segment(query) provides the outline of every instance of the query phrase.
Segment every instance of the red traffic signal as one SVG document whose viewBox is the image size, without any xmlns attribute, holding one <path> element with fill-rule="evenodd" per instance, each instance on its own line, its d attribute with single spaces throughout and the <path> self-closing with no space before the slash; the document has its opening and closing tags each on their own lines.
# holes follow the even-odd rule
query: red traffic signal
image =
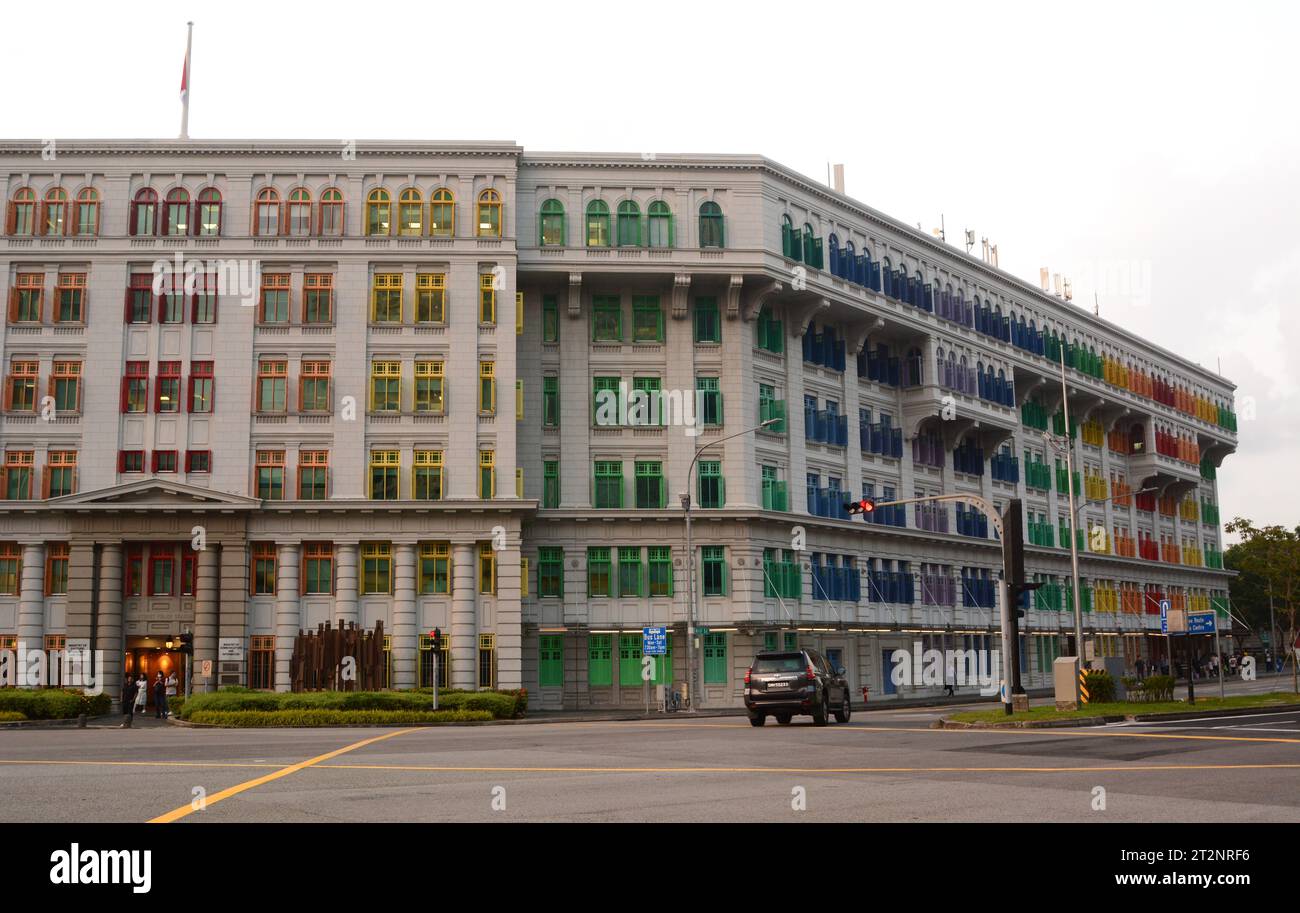
<svg viewBox="0 0 1300 913">
<path fill-rule="evenodd" d="M 850 514 L 868 514 L 873 512 L 875 508 L 875 501 L 871 498 L 864 498 L 858 501 L 846 503 L 843 508 Z"/>
<path fill-rule="evenodd" d="M 441 633 L 440 628 L 434 628 L 429 634 L 431 645 L 434 650 L 440 649 Z"/>
</svg>

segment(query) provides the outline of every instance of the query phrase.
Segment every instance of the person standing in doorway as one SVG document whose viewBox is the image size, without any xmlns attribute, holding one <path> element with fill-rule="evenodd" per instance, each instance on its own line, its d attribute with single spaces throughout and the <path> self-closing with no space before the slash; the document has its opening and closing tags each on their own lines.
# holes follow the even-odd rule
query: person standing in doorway
<svg viewBox="0 0 1300 913">
<path fill-rule="evenodd" d="M 155 715 L 156 719 L 163 719 L 167 712 L 166 683 L 162 672 L 158 671 L 152 687 L 155 706 Z"/>
<path fill-rule="evenodd" d="M 122 728 L 130 728 L 133 721 L 136 693 L 136 683 L 134 678 L 128 676 L 124 678 L 122 694 L 122 710 L 124 717 Z"/>
<path fill-rule="evenodd" d="M 142 674 L 138 678 L 136 683 L 135 704 L 135 712 L 143 715 L 146 711 L 149 687 L 146 675 Z"/>
<path fill-rule="evenodd" d="M 945 667 L 944 687 L 945 691 L 945 696 L 955 696 L 954 686 L 956 681 L 956 676 L 955 659 L 950 656 L 947 660 Z"/>
<path fill-rule="evenodd" d="M 164 719 L 168 718 L 170 714 L 170 703 L 178 696 L 178 680 L 174 669 L 168 675 L 166 681 L 166 705 L 164 711 Z"/>
</svg>

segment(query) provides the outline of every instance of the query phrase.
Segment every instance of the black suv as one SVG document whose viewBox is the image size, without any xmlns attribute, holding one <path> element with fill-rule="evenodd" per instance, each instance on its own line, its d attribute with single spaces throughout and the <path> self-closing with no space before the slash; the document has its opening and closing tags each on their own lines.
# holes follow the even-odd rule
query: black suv
<svg viewBox="0 0 1300 913">
<path fill-rule="evenodd" d="M 769 713 L 782 725 L 789 724 L 795 714 L 811 715 L 816 725 L 826 725 L 832 712 L 839 723 L 849 722 L 851 712 L 850 690 L 843 668 L 834 669 L 821 653 L 811 650 L 759 653 L 745 675 L 744 700 L 752 726 L 763 726 Z"/>
</svg>

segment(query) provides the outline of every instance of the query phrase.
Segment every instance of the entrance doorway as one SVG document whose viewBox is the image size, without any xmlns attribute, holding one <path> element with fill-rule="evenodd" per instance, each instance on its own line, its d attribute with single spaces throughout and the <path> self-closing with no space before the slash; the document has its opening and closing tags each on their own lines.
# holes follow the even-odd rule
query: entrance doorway
<svg viewBox="0 0 1300 913">
<path fill-rule="evenodd" d="M 124 660 L 124 675 L 136 678 L 143 674 L 150 685 L 147 695 L 147 708 L 152 710 L 155 704 L 152 685 L 160 671 L 165 680 L 174 673 L 177 680 L 177 694 L 183 694 L 186 669 L 185 664 L 186 656 L 179 651 L 179 635 L 151 635 L 147 636 L 127 636 Z"/>
</svg>

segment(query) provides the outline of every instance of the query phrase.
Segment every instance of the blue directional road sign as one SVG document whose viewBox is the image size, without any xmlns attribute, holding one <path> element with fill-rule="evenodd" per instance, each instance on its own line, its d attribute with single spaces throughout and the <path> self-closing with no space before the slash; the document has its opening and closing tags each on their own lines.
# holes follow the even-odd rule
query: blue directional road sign
<svg viewBox="0 0 1300 913">
<path fill-rule="evenodd" d="M 1204 613 L 1196 613 L 1187 615 L 1187 634 L 1210 634 L 1215 633 L 1216 627 L 1216 621 L 1214 612 L 1208 612 Z"/>
<path fill-rule="evenodd" d="M 667 636 L 666 627 L 643 627 L 643 655 L 654 656 L 667 655 Z"/>
</svg>

